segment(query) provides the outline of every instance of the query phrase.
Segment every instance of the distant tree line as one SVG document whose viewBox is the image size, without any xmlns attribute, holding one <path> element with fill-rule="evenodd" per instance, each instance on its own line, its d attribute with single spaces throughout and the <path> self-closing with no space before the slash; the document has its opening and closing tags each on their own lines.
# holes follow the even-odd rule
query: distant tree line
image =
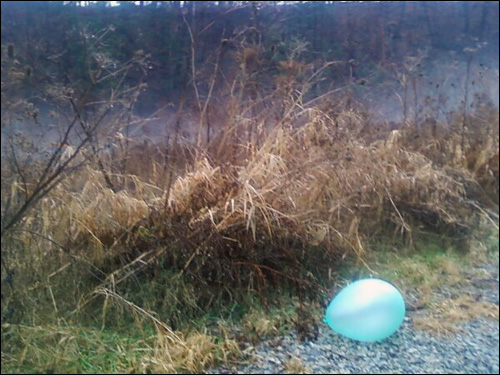
<svg viewBox="0 0 500 375">
<path fill-rule="evenodd" d="M 262 73 L 258 78 L 266 82 L 266 76 L 273 75 L 281 61 L 288 60 L 298 44 L 306 46 L 299 51 L 301 61 L 312 64 L 327 61 L 342 61 L 347 63 L 328 72 L 328 77 L 339 82 L 351 79 L 361 80 L 379 67 L 387 67 L 423 50 L 431 58 L 445 52 L 454 51 L 465 59 L 464 49 L 473 48 L 480 42 L 498 57 L 499 39 L 499 2 L 483 1 L 433 1 L 383 1 L 379 2 L 337 1 L 290 1 L 284 2 L 224 1 L 1 1 L 1 27 L 2 59 L 9 54 L 14 54 L 18 64 L 30 68 L 24 89 L 36 96 L 37 87 L 44 83 L 61 82 L 83 90 L 90 79 L 88 72 L 125 61 L 138 53 L 150 54 L 149 70 L 145 82 L 148 88 L 141 97 L 138 108 L 148 112 L 148 104 L 163 100 L 176 100 L 187 79 L 193 79 L 190 67 L 191 51 L 195 48 L 195 74 L 203 75 L 203 67 L 214 63 L 216 51 L 224 47 L 220 56 L 220 67 L 222 72 L 241 64 L 241 51 L 249 47 L 257 49 L 256 60 Z M 135 81 L 143 72 L 131 73 L 130 80 Z"/>
</svg>

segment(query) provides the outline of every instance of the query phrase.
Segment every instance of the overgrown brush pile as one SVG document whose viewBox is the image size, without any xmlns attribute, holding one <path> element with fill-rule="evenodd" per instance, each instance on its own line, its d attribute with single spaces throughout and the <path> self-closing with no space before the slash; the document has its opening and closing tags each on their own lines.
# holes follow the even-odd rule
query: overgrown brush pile
<svg viewBox="0 0 500 375">
<path fill-rule="evenodd" d="M 10 267 L 19 270 L 18 280 L 35 285 L 36 295 L 46 298 L 51 309 L 80 311 L 95 305 L 95 297 L 113 290 L 130 297 L 138 305 L 159 313 L 162 319 L 173 324 L 191 316 L 199 315 L 218 304 L 237 301 L 256 294 L 264 305 L 273 290 L 290 287 L 320 292 L 328 274 L 346 257 L 354 257 L 361 263 L 373 239 L 394 235 L 410 241 L 421 232 L 429 231 L 446 234 L 465 244 L 479 217 L 486 214 L 478 202 L 470 198 L 470 190 L 479 191 L 480 186 L 465 166 L 432 160 L 432 153 L 408 142 L 413 131 L 402 129 L 386 133 L 382 140 L 369 142 L 360 137 L 361 118 L 340 130 L 332 119 L 318 109 L 310 109 L 304 126 L 296 127 L 280 124 L 256 144 L 243 145 L 236 139 L 220 138 L 234 145 L 223 158 L 195 150 L 190 153 L 198 155 L 182 170 L 171 171 L 169 183 L 159 180 L 154 184 L 144 182 L 136 176 L 124 174 L 117 176 L 127 188 L 115 192 L 106 187 L 102 174 L 90 166 L 74 175 L 51 192 L 24 222 L 22 231 L 14 232 L 8 250 Z M 8 300 L 11 309 L 35 308 L 30 298 L 19 301 L 14 286 Z M 450 139 L 443 138 L 444 147 L 453 147 Z M 489 175 L 498 177 L 498 172 L 490 168 Z M 17 194 L 15 185 L 10 194 Z"/>
</svg>

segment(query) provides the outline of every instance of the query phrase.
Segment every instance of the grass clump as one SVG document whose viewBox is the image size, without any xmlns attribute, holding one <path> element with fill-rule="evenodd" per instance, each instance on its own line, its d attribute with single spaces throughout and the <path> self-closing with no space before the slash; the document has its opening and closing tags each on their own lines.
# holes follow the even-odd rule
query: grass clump
<svg viewBox="0 0 500 375">
<path fill-rule="evenodd" d="M 284 367 L 284 373 L 289 374 L 310 374 L 311 372 L 306 367 L 303 362 L 299 359 L 295 357 L 291 358 L 285 362 Z"/>
<path fill-rule="evenodd" d="M 125 334 L 114 331 L 93 329 L 62 322 L 58 324 L 48 324 L 35 326 L 17 325 L 3 325 L 2 330 L 2 342 L 8 342 L 9 346 L 2 349 L 2 372 L 9 373 L 121 373 L 137 372 L 140 368 L 142 358 L 148 351 L 152 352 L 153 337 L 141 337 L 139 333 L 129 331 Z"/>
<path fill-rule="evenodd" d="M 2 350 L 2 372 L 11 373 L 200 373 L 208 367 L 213 366 L 220 362 L 226 363 L 240 355 L 240 350 L 236 341 L 223 337 L 219 337 L 200 332 L 183 333 L 138 329 L 131 325 L 124 331 L 113 329 L 99 329 L 60 322 L 59 324 L 48 324 L 37 326 L 15 325 L 3 325 L 2 330 L 2 342 L 8 342 L 9 346 Z"/>
<path fill-rule="evenodd" d="M 462 330 L 460 324 L 474 319 L 483 318 L 499 321 L 499 308 L 496 304 L 479 300 L 469 295 L 462 295 L 457 297 L 447 299 L 431 305 L 429 314 L 422 316 L 417 316 L 413 322 L 414 327 L 418 329 L 444 335 L 449 335 Z"/>
</svg>

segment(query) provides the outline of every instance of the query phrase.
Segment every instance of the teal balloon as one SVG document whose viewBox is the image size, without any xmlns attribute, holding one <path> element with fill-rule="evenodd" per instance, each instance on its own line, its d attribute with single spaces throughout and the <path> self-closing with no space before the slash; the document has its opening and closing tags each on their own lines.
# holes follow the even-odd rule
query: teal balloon
<svg viewBox="0 0 500 375">
<path fill-rule="evenodd" d="M 340 334 L 355 340 L 369 342 L 383 340 L 398 330 L 404 320 L 405 312 L 405 304 L 401 293 L 392 285 L 382 280 L 376 279 L 365 279 L 354 282 L 343 289 L 333 298 L 326 310 L 325 321 L 329 327 Z"/>
</svg>

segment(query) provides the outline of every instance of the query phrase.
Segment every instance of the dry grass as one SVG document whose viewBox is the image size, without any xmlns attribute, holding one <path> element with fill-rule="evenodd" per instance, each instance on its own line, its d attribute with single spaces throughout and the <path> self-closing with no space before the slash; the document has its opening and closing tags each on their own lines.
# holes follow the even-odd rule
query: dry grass
<svg viewBox="0 0 500 375">
<path fill-rule="evenodd" d="M 294 327 L 297 313 L 297 301 L 289 301 L 288 306 L 281 306 L 278 308 L 260 309 L 255 307 L 251 308 L 241 319 L 240 324 L 243 330 L 243 334 L 242 341 L 249 341 L 255 344 L 257 342 L 267 337 L 274 336 L 287 331 Z"/>
<path fill-rule="evenodd" d="M 279 322 L 274 319 L 267 313 L 260 311 L 256 309 L 252 309 L 242 320 L 242 325 L 247 335 L 255 334 L 257 337 L 262 338 L 271 335 L 275 335 L 279 333 Z"/>
<path fill-rule="evenodd" d="M 499 118 L 498 109 L 488 101 L 482 101 L 479 96 L 473 104 L 475 111 L 468 115 L 467 122 L 470 126 L 463 128 L 463 116 L 457 113 L 449 123 L 439 123 L 435 122 L 425 123 L 419 128 L 413 128 L 408 130 L 403 138 L 402 143 L 406 148 L 416 151 L 426 156 L 439 166 L 467 171 L 470 176 L 470 181 L 466 183 L 468 188 L 468 197 L 491 207 L 498 208 L 499 178 Z"/>
<path fill-rule="evenodd" d="M 287 360 L 284 364 L 284 373 L 289 374 L 309 374 L 311 373 L 300 359 L 295 357 L 290 358 L 292 359 Z"/>
<path fill-rule="evenodd" d="M 460 324 L 473 319 L 484 318 L 492 319 L 498 321 L 499 317 L 499 308 L 497 304 L 477 300 L 469 295 L 463 295 L 456 298 L 445 300 L 435 304 L 431 304 L 431 314 L 424 316 L 420 316 L 415 319 L 413 324 L 416 329 L 428 331 L 434 333 L 448 335 L 461 330 Z"/>
<path fill-rule="evenodd" d="M 110 175 L 116 182 L 128 188 L 115 192 L 107 188 L 101 172 L 88 167 L 58 186 L 24 222 L 25 233 L 15 235 L 21 246 L 34 246 L 33 231 L 47 239 L 38 253 L 34 252 L 33 266 L 48 255 L 53 261 L 42 273 L 51 275 L 69 262 L 73 266 L 75 258 L 99 269 L 103 287 L 116 287 L 149 269 L 156 275 L 163 264 L 169 264 L 175 280 L 186 277 L 193 283 L 192 299 L 203 311 L 222 294 L 236 299 L 243 293 L 257 293 L 263 303 L 268 286 L 287 285 L 318 289 L 320 276 L 350 253 L 363 265 L 368 238 L 392 235 L 400 236 L 411 242 L 417 228 L 466 238 L 472 217 L 485 214 L 467 200 L 467 187 L 474 184 L 473 176 L 463 170 L 437 166 L 428 156 L 403 146 L 407 140 L 405 130 L 388 132 L 385 139 L 370 143 L 362 139 L 363 118 L 351 111 L 337 113 L 336 118 L 318 109 L 300 110 L 301 128 L 279 125 L 255 145 L 242 144 L 235 133 L 216 142 L 233 142 L 232 151 L 222 155 L 208 151 L 182 167 L 169 164 L 154 176 L 178 176 L 172 184 L 153 184 L 129 173 Z M 11 262 L 22 268 L 22 253 L 9 254 Z M 21 194 L 19 185 L 12 185 L 12 194 Z M 134 159 L 130 151 L 127 163 Z M 238 129 L 238 121 L 230 126 Z"/>
<path fill-rule="evenodd" d="M 413 322 L 413 326 L 418 330 L 427 331 L 435 334 L 449 336 L 458 331 L 457 325 L 453 322 L 448 321 L 443 319 L 442 317 L 438 317 L 433 315 L 428 315 L 430 316 L 426 316 L 415 318 Z"/>
<path fill-rule="evenodd" d="M 236 341 L 228 340 L 216 344 L 215 338 L 199 332 L 192 332 L 186 337 L 180 335 L 180 339 L 174 339 L 168 335 L 159 335 L 155 346 L 155 350 L 153 356 L 145 356 L 142 361 L 143 371 L 147 372 L 171 374 L 176 373 L 189 373 L 198 374 L 222 361 L 226 363 L 240 355 L 240 351 Z"/>
<path fill-rule="evenodd" d="M 101 373 L 105 372 L 122 373 L 201 373 L 207 368 L 221 362 L 226 363 L 242 355 L 236 342 L 225 337 L 216 337 L 200 332 L 192 332 L 187 335 L 180 332 L 168 332 L 160 330 L 148 335 L 143 332 L 129 329 L 127 335 L 62 323 L 54 325 L 29 326 L 21 325 L 3 325 L 2 330 L 3 339 L 11 338 L 9 349 L 3 347 L 2 356 L 2 370 L 16 372 L 20 369 L 25 369 L 31 372 L 53 373 Z"/>
<path fill-rule="evenodd" d="M 498 138 L 492 126 L 487 133 L 476 131 L 465 151 L 457 149 L 460 140 L 454 127 L 449 131 L 422 133 L 415 139 L 415 129 L 402 129 L 374 134 L 370 130 L 363 115 L 350 108 L 338 108 L 333 112 L 307 107 L 301 94 L 278 102 L 285 106 L 283 116 L 268 130 L 264 125 L 267 120 L 264 113 L 248 119 L 249 108 L 237 102 L 230 108 L 234 113 L 210 144 L 197 148 L 174 144 L 168 149 L 134 147 L 127 151 L 126 159 L 104 160 L 110 178 L 119 189 L 110 190 L 101 169 L 91 163 L 61 183 L 25 216 L 20 226 L 2 238 L 2 259 L 9 266 L 2 271 L 2 316 L 21 320 L 26 311 L 34 327 L 47 316 L 91 317 L 104 327 L 130 317 L 164 322 L 156 341 L 142 361 L 130 365 L 139 371 L 165 372 L 198 372 L 237 351 L 229 338 L 222 345 L 204 332 L 179 333 L 170 328 L 212 311 L 258 299 L 263 307 L 282 290 L 293 290 L 299 295 L 315 296 L 323 292 L 325 279 L 348 257 L 369 270 L 367 256 L 374 238 L 397 237 L 410 246 L 422 232 L 446 235 L 468 246 L 468 238 L 481 218 L 495 224 L 499 218 L 486 204 L 494 203 L 492 192 L 498 191 L 498 170 L 492 158 L 498 153 Z M 425 297 L 441 277 L 429 264 L 425 267 L 403 260 L 406 281 L 416 283 Z M 252 310 L 246 317 L 246 330 L 260 337 L 275 333 L 286 323 Z M 2 184 L 2 200 L 8 196 L 12 202 L 22 202 L 25 186 L 13 177 L 10 184 Z M 460 282 L 461 274 L 452 261 L 440 259 L 439 269 L 451 280 Z M 10 283 L 7 269 L 15 270 L 14 284 Z M 13 172 L 2 164 L 2 178 Z M 477 146 L 484 139 L 493 139 L 484 147 Z M 458 311 L 464 308 L 462 303 L 452 307 Z M 489 118 L 480 120 L 489 123 L 496 120 Z"/>
</svg>

